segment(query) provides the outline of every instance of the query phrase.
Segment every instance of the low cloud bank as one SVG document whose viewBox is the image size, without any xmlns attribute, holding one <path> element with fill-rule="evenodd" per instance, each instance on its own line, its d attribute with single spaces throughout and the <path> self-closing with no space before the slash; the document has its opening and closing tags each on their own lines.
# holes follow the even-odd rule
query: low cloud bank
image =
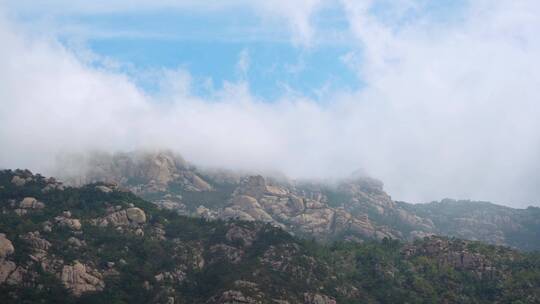
<svg viewBox="0 0 540 304">
<path fill-rule="evenodd" d="M 430 26 L 421 22 L 407 26 L 397 32 L 371 17 L 364 7 L 344 0 L 352 34 L 358 39 L 358 52 L 343 57 L 367 84 L 357 92 L 333 92 L 324 102 L 289 94 L 271 102 L 259 100 L 250 93 L 249 84 L 244 82 L 228 83 L 205 99 L 191 93 L 191 80 L 188 70 L 162 71 L 160 93 L 150 96 L 135 85 L 129 77 L 119 72 L 90 65 L 54 39 L 33 36 L 9 21 L 0 21 L 0 142 L 0 167 L 22 167 L 46 173 L 50 171 L 57 154 L 94 150 L 117 151 L 166 148 L 174 150 L 195 164 L 245 170 L 251 169 L 281 171 L 294 178 L 343 177 L 358 169 L 384 181 L 387 191 L 396 199 L 421 202 L 449 197 L 489 200 L 514 206 L 540 205 L 540 109 L 538 89 L 540 84 L 540 22 L 537 18 L 540 8 L 536 1 L 510 2 L 482 2 L 469 9 L 462 22 L 442 27 Z"/>
</svg>

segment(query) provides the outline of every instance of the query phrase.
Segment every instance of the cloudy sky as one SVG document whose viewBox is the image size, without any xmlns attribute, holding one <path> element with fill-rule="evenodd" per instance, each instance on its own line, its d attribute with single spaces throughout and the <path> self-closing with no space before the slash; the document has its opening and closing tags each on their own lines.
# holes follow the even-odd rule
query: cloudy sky
<svg viewBox="0 0 540 304">
<path fill-rule="evenodd" d="M 79 152 L 94 149 L 116 151 L 155 148 L 171 148 L 198 165 L 244 169 L 281 171 L 294 178 L 344 177 L 357 170 L 382 180 L 393 198 L 417 203 L 449 197 L 487 200 L 518 207 L 540 204 L 540 14 L 540 2 L 535 0 L 358 0 L 328 1 L 324 0 L 270 1 L 123 0 L 111 1 L 55 0 L 46 1 L 0 0 L 0 167 L 24 167 L 47 173 L 59 152 Z"/>
</svg>

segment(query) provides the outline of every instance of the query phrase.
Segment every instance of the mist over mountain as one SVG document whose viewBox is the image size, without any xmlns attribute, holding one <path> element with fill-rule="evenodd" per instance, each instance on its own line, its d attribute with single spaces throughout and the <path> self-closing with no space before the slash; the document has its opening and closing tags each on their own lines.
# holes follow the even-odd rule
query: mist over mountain
<svg viewBox="0 0 540 304">
<path fill-rule="evenodd" d="M 346 28 L 337 28 L 350 42 L 335 64 L 344 64 L 362 80 L 359 89 L 313 89 L 321 94 L 314 96 L 292 89 L 283 89 L 278 97 L 258 96 L 250 80 L 263 72 L 249 72 L 263 62 L 250 62 L 249 45 L 232 64 L 233 76 L 209 87 L 201 95 L 197 89 L 201 83 L 211 83 L 195 75 L 182 65 L 171 67 L 137 68 L 76 43 L 76 34 L 61 32 L 62 25 L 46 23 L 63 22 L 59 10 L 64 5 L 73 14 L 99 14 L 104 9 L 57 1 L 42 12 L 51 14 L 51 19 L 44 18 L 42 26 L 30 26 L 26 14 L 39 18 L 40 12 L 25 4 L 5 4 L 0 22 L 0 39 L 4 47 L 0 51 L 0 146 L 0 166 L 6 168 L 22 167 L 48 174 L 57 154 L 95 150 L 117 152 L 144 149 L 171 149 L 199 165 L 239 170 L 282 172 L 293 178 L 318 178 L 345 177 L 358 168 L 381 180 L 396 199 L 414 202 L 427 202 L 448 197 L 491 201 L 511 206 L 538 205 L 540 177 L 537 155 L 540 151 L 540 108 L 537 101 L 540 42 L 537 33 L 540 28 L 535 12 L 540 11 L 536 1 L 472 2 L 450 16 L 449 22 L 440 22 L 423 6 L 408 6 L 402 1 L 384 9 L 400 21 L 412 12 L 418 18 L 396 25 L 369 10 L 370 3 L 321 4 L 314 0 L 298 7 L 298 14 L 289 14 L 290 8 L 276 9 L 255 5 L 256 11 L 274 17 L 260 21 L 263 26 L 279 26 L 271 20 L 283 20 L 285 41 L 292 39 L 297 48 L 318 49 L 332 43 L 315 17 L 330 8 L 342 13 Z M 239 3 L 212 7 L 209 14 L 229 13 Z M 151 78 L 156 88 L 151 92 L 139 85 L 141 79 Z M 173 9 L 204 11 L 211 8 L 185 5 Z M 154 9 L 162 8 L 165 4 L 156 2 Z M 111 11 L 123 10 L 121 5 Z"/>
<path fill-rule="evenodd" d="M 67 155 L 59 160 L 55 176 L 70 185 L 79 186 L 97 182 L 104 182 L 123 187 L 153 203 L 159 208 L 174 211 L 181 215 L 215 220 L 239 219 L 247 221 L 261 221 L 283 229 L 292 234 L 325 242 L 344 240 L 358 241 L 389 238 L 410 241 L 433 235 L 441 235 L 481 241 L 492 244 L 509 246 L 529 251 L 540 249 L 538 238 L 540 231 L 540 208 L 513 209 L 488 202 L 448 199 L 427 204 L 414 204 L 396 201 L 385 191 L 383 182 L 358 172 L 348 178 L 320 180 L 291 179 L 282 175 L 259 172 L 242 172 L 230 170 L 197 167 L 179 155 L 169 151 L 139 151 L 127 153 L 97 153 Z"/>
<path fill-rule="evenodd" d="M 228 304 L 485 303 L 540 304 L 540 34 L 540 0 L 432 0 L 226 0 L 218 1 L 174 0 L 90 1 L 82 0 L 18 1 L 0 0 L 0 303 Z"/>
</svg>

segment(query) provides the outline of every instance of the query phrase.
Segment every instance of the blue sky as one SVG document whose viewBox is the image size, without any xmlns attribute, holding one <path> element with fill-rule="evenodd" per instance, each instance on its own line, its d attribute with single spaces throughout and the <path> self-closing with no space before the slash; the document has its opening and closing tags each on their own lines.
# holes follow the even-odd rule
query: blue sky
<svg viewBox="0 0 540 304">
<path fill-rule="evenodd" d="M 111 10 L 105 9 L 77 7 L 62 9 L 61 3 L 40 9 L 23 1 L 23 5 L 15 5 L 9 13 L 26 24 L 45 24 L 57 31 L 57 39 L 68 46 L 83 46 L 102 58 L 116 62 L 121 72 L 129 74 L 140 87 L 151 94 L 158 90 L 156 77 L 148 77 L 149 72 L 162 69 L 182 69 L 188 71 L 193 78 L 193 92 L 204 97 L 223 86 L 224 82 L 243 81 L 247 83 L 252 94 L 262 100 L 271 101 L 291 92 L 317 100 L 324 100 L 328 92 L 357 90 L 363 86 L 362 76 L 343 59 L 354 52 L 356 58 L 361 58 L 362 48 L 349 31 L 349 23 L 345 12 L 338 2 L 325 2 L 324 8 L 309 16 L 309 23 L 316 33 L 307 44 L 295 40 L 283 19 L 273 19 L 257 13 L 251 8 L 239 5 L 217 9 L 204 9 L 188 7 L 152 7 L 146 10 L 127 7 Z M 465 5 L 465 1 L 421 1 L 411 6 L 396 7 L 395 2 L 382 0 L 375 2 L 370 9 L 373 15 L 396 31 L 413 20 L 429 17 L 442 22 L 459 18 L 460 11 Z M 247 71 L 238 71 L 239 56 L 247 56 Z"/>
<path fill-rule="evenodd" d="M 139 69 L 167 68 L 171 69 L 180 68 L 188 70 L 195 79 L 195 84 L 201 94 L 206 94 L 204 87 L 198 87 L 197 82 L 204 84 L 205 79 L 210 77 L 215 87 L 222 87 L 224 81 L 244 80 L 248 82 L 253 93 L 264 99 L 276 99 L 286 86 L 311 97 L 316 97 L 317 91 L 324 86 L 329 86 L 333 89 L 345 89 L 349 90 L 358 88 L 358 80 L 355 74 L 340 60 L 340 56 L 346 53 L 347 47 L 326 46 L 307 51 L 293 47 L 285 43 L 261 42 L 244 43 L 238 42 L 207 41 L 163 40 L 133 39 L 97 39 L 88 42 L 89 47 L 95 52 L 122 62 L 129 62 Z M 241 52 L 246 52 L 249 62 L 249 69 L 245 74 L 239 71 L 237 65 Z M 142 86 L 150 90 L 154 89 L 151 84 L 142 82 Z"/>
<path fill-rule="evenodd" d="M 67 46 L 82 44 L 96 54 L 118 63 L 122 72 L 130 74 L 141 87 L 151 93 L 156 91 L 155 79 L 137 76 L 146 72 L 158 69 L 186 69 L 194 79 L 194 92 L 204 96 L 209 93 L 207 88 L 209 78 L 214 89 L 221 88 L 224 82 L 246 81 L 254 95 L 264 100 L 274 100 L 290 90 L 313 98 L 319 98 L 322 90 L 356 90 L 361 83 L 354 72 L 340 58 L 355 48 L 341 37 L 332 37 L 332 41 L 319 41 L 310 46 L 298 45 L 291 38 L 286 27 L 274 21 L 265 24 L 251 10 L 235 8 L 217 12 L 177 9 L 170 10 L 156 9 L 145 11 L 133 11 L 82 13 L 83 12 L 43 14 L 38 10 L 29 10 L 14 11 L 17 18 L 27 23 L 48 23 L 58 31 L 58 39 Z M 345 35 L 347 24 L 343 14 L 334 8 L 317 15 L 315 22 L 333 35 Z M 249 66 L 246 72 L 239 71 L 238 65 L 241 55 L 246 56 Z"/>
</svg>

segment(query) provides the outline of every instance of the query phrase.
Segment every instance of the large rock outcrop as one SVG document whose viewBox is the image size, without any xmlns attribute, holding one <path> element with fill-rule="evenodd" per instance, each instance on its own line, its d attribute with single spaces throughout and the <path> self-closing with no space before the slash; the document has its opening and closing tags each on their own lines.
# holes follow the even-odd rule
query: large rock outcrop
<svg viewBox="0 0 540 304">
<path fill-rule="evenodd" d="M 71 184 L 78 185 L 95 182 L 117 183 L 137 193 L 143 193 L 168 192 L 171 186 L 180 186 L 189 191 L 210 191 L 214 188 L 192 169 L 182 157 L 169 151 L 160 151 L 158 152 L 141 152 L 112 154 L 104 153 L 96 153 L 84 155 L 74 155 L 66 156 L 58 170 L 58 174 Z M 83 168 L 82 171 L 74 171 L 72 167 Z M 78 166 L 70 166 L 74 162 Z"/>
<path fill-rule="evenodd" d="M 21 282 L 22 278 L 22 270 L 12 261 L 7 260 L 6 258 L 14 253 L 15 249 L 11 241 L 7 239 L 6 234 L 0 233 L 0 284 L 4 283 L 11 284 L 17 284 Z"/>
<path fill-rule="evenodd" d="M 236 218 L 244 220 L 254 220 L 268 222 L 294 233 L 309 236 L 314 236 L 320 239 L 331 239 L 338 235 L 355 235 L 361 238 L 376 238 L 381 239 L 385 237 L 396 238 L 401 237 L 398 232 L 394 232 L 390 227 L 378 226 L 370 220 L 368 211 L 356 208 L 355 204 L 368 198 L 372 200 L 382 200 L 376 204 L 383 206 L 379 208 L 388 214 L 392 212 L 387 208 L 395 208 L 389 197 L 379 188 L 370 191 L 369 195 L 364 193 L 365 189 L 358 186 L 349 186 L 350 201 L 343 201 L 341 206 L 331 205 L 324 189 L 319 185 L 311 184 L 307 186 L 301 184 L 297 185 L 289 183 L 270 182 L 262 176 L 248 176 L 242 180 L 232 195 L 228 206 L 218 213 L 221 218 Z M 403 214 L 409 216 L 404 210 L 398 210 Z"/>
<path fill-rule="evenodd" d="M 115 227 L 122 226 L 138 226 L 144 224 L 146 221 L 146 216 L 145 212 L 141 209 L 136 207 L 131 208 L 125 209 L 112 212 L 105 216 L 101 218 L 94 220 L 94 224 L 95 223 L 100 226 L 104 226 L 111 225 Z"/>
<path fill-rule="evenodd" d="M 12 243 L 9 239 L 7 239 L 6 235 L 2 233 L 0 233 L 0 259 L 3 259 L 9 255 L 13 254 L 15 249 Z"/>
<path fill-rule="evenodd" d="M 406 245 L 402 251 L 404 255 L 408 257 L 423 256 L 437 261 L 439 267 L 451 267 L 455 269 L 467 271 L 475 274 L 480 277 L 484 274 L 494 275 L 496 270 L 493 259 L 471 248 L 473 245 L 470 241 L 460 240 L 452 240 L 442 237 L 433 236 L 431 237 L 426 237 L 420 245 Z M 514 259 L 512 252 L 500 250 L 500 256 L 511 260 Z"/>
<path fill-rule="evenodd" d="M 248 296 L 244 295 L 241 291 L 233 290 L 226 290 L 221 295 L 213 297 L 212 299 L 208 300 L 207 304 L 258 304 L 262 302 Z"/>
<path fill-rule="evenodd" d="M 305 293 L 304 296 L 304 303 L 307 304 L 336 304 L 337 302 L 333 299 L 325 295 L 313 293 Z"/>
<path fill-rule="evenodd" d="M 72 230 L 76 231 L 81 230 L 82 226 L 81 222 L 79 219 L 73 218 L 71 217 L 71 213 L 69 212 L 64 212 L 63 214 L 54 218 L 56 224 L 62 227 L 67 227 Z"/>
<path fill-rule="evenodd" d="M 84 264 L 76 261 L 73 265 L 64 265 L 60 277 L 63 284 L 75 295 L 80 295 L 85 292 L 98 291 L 102 290 L 105 286 L 100 274 L 96 271 L 92 271 L 92 269 Z"/>
<path fill-rule="evenodd" d="M 26 197 L 20 202 L 19 207 L 22 209 L 43 209 L 45 206 L 45 204 L 41 202 L 39 202 L 36 198 L 30 197 Z"/>
</svg>

